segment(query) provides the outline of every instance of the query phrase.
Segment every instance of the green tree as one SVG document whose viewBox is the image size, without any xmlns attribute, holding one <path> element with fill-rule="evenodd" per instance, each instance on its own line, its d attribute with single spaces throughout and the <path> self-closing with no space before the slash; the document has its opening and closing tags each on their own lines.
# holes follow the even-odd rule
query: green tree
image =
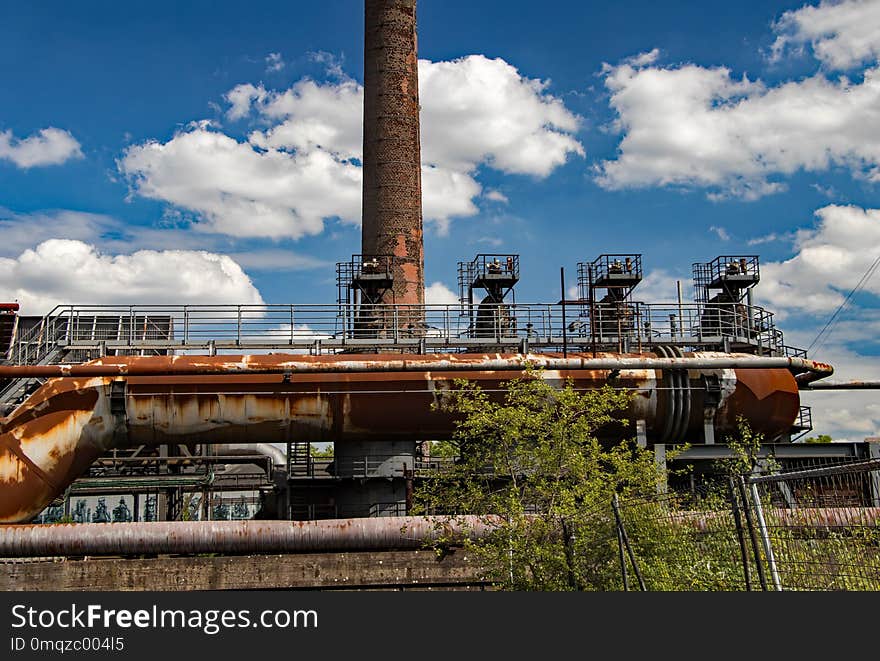
<svg viewBox="0 0 880 661">
<path fill-rule="evenodd" d="M 310 456 L 313 458 L 328 458 L 332 459 L 334 456 L 334 445 L 331 443 L 323 444 L 312 443 L 310 446 Z M 325 446 L 321 447 L 321 445 Z"/>
<path fill-rule="evenodd" d="M 661 479 L 652 454 L 628 441 L 609 447 L 599 442 L 597 431 L 616 425 L 625 433 L 621 416 L 632 396 L 629 392 L 606 387 L 580 392 L 568 381 L 559 389 L 541 377 L 541 371 L 531 371 L 502 385 L 504 394 L 500 399 L 463 380 L 441 398 L 439 408 L 454 413 L 457 423 L 451 443 L 461 456 L 455 465 L 422 484 L 415 493 L 416 512 L 447 515 L 476 514 L 492 526 L 489 535 L 465 542 L 487 574 L 500 588 L 520 590 L 565 590 L 606 589 L 619 580 L 618 551 L 610 504 L 615 491 L 623 497 L 656 492 Z M 454 540 L 441 538 L 441 544 Z"/>
<path fill-rule="evenodd" d="M 803 443 L 813 444 L 820 443 L 832 443 L 833 441 L 832 436 L 825 434 L 821 434 L 816 437 L 808 437 L 804 439 Z"/>
<path fill-rule="evenodd" d="M 429 449 L 431 457 L 439 457 L 451 459 L 459 457 L 459 448 L 456 443 L 449 441 L 428 441 Z"/>
<path fill-rule="evenodd" d="M 732 455 L 727 458 L 717 460 L 716 464 L 722 473 L 733 476 L 747 474 L 753 472 L 758 465 L 760 460 L 761 445 L 764 439 L 763 434 L 754 432 L 745 417 L 741 415 L 737 417 L 737 429 L 724 437 L 724 442 Z"/>
</svg>

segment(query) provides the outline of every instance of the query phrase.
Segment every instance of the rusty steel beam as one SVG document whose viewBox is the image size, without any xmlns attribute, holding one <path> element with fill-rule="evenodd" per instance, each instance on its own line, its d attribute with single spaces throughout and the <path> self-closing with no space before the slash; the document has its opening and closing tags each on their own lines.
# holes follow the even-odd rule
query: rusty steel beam
<svg viewBox="0 0 880 661">
<path fill-rule="evenodd" d="M 228 356 L 184 356 L 108 357 L 81 364 L 0 366 L 0 378 L 148 376 L 246 374 L 287 374 L 411 372 L 500 371 L 522 371 L 530 367 L 552 370 L 579 370 L 750 369 L 788 369 L 821 379 L 833 373 L 833 367 L 828 364 L 797 357 L 762 357 L 745 354 L 730 354 L 703 352 L 681 357 L 666 358 L 649 355 L 606 355 L 591 358 L 591 354 L 563 358 L 553 354 L 501 355 L 447 354 L 440 357 L 409 356 L 405 358 L 378 355 L 356 360 L 346 356 L 292 356 L 283 354 Z"/>
<path fill-rule="evenodd" d="M 423 548 L 427 542 L 441 538 L 478 538 L 492 530 L 491 517 L 467 516 L 451 517 L 381 517 L 340 519 L 313 521 L 256 521 L 145 522 L 131 523 L 28 525 L 0 526 L 0 557 L 168 554 L 225 553 L 234 554 L 257 553 L 326 552 L 411 549 Z"/>
<path fill-rule="evenodd" d="M 363 191 L 362 254 L 367 255 L 392 255 L 393 284 L 383 302 L 422 305 L 424 298 L 423 225 L 422 220 L 418 73 L 416 25 L 416 0 L 365 0 L 363 168 Z M 422 311 L 413 311 L 413 324 L 420 321 Z"/>
</svg>

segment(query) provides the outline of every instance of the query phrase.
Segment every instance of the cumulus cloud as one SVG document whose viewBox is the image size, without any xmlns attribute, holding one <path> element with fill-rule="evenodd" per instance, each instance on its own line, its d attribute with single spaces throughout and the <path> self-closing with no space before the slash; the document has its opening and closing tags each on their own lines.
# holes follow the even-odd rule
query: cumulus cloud
<svg viewBox="0 0 880 661">
<path fill-rule="evenodd" d="M 242 118 L 246 116 L 250 113 L 252 105 L 255 101 L 261 101 L 267 96 L 267 92 L 263 86 L 255 86 L 249 83 L 238 85 L 224 95 L 224 98 L 230 106 L 226 114 L 228 119 L 234 121 Z"/>
<path fill-rule="evenodd" d="M 772 47 L 773 58 L 777 59 L 790 49 L 801 50 L 808 43 L 815 57 L 830 69 L 844 70 L 868 61 L 877 60 L 880 55 L 880 3 L 875 0 L 844 0 L 840 2 L 828 2 L 824 0 L 817 6 L 807 6 L 784 13 L 774 26 L 778 36 Z"/>
<path fill-rule="evenodd" d="M 16 258 L 0 258 L 0 296 L 5 300 L 18 300 L 24 314 L 44 314 L 59 304 L 173 304 L 196 303 L 213 304 L 240 303 L 259 304 L 263 302 L 259 292 L 238 264 L 227 256 L 201 251 L 161 251 L 142 250 L 129 255 L 108 255 L 100 253 L 94 246 L 77 240 L 51 239 L 23 252 Z"/>
<path fill-rule="evenodd" d="M 639 68 L 627 63 L 611 68 L 605 80 L 617 118 L 613 126 L 624 135 L 616 158 L 598 164 L 596 174 L 598 183 L 608 189 L 667 186 L 708 188 L 713 197 L 736 196 L 751 200 L 785 188 L 778 178 L 799 171 L 825 171 L 835 164 L 849 169 L 855 176 L 880 182 L 880 68 L 866 71 L 862 82 L 856 83 L 844 78 L 833 81 L 821 74 L 769 88 L 760 82 L 734 78 L 727 67 L 707 68 L 695 65 Z"/>
<path fill-rule="evenodd" d="M 816 210 L 817 226 L 797 231 L 794 239 L 795 255 L 788 260 L 761 264 L 761 284 L 756 290 L 756 297 L 771 309 L 822 314 L 834 311 L 843 301 L 847 293 L 854 288 L 880 253 L 880 209 L 864 209 L 854 206 L 830 205 Z M 880 279 L 868 279 L 862 290 L 880 296 Z"/>
<path fill-rule="evenodd" d="M 42 166 L 59 165 L 69 160 L 83 157 L 80 144 L 68 131 L 52 127 L 41 130 L 27 138 L 19 139 L 14 137 L 11 131 L 0 131 L 0 160 L 6 159 L 23 169 Z"/>
<path fill-rule="evenodd" d="M 455 305 L 459 303 L 459 299 L 457 294 L 440 282 L 435 282 L 425 288 L 425 302 L 429 305 Z"/>
<path fill-rule="evenodd" d="M 166 201 L 199 214 L 203 220 L 195 228 L 241 237 L 297 238 L 321 233 L 325 217 L 339 217 L 342 221 L 358 222 L 360 213 L 361 170 L 353 164 L 336 159 L 328 151 L 316 150 L 293 154 L 277 150 L 261 151 L 211 128 L 206 122 L 177 133 L 166 143 L 155 141 L 129 147 L 117 165 L 140 195 Z"/>
<path fill-rule="evenodd" d="M 573 136 L 581 121 L 563 105 L 561 100 L 546 93 L 548 82 L 523 77 L 517 69 L 500 58 L 490 59 L 480 55 L 472 55 L 449 62 L 419 61 L 423 157 L 426 162 L 468 173 L 483 162 L 503 172 L 544 177 L 574 154 L 584 155 L 583 147 Z"/>
<path fill-rule="evenodd" d="M 254 131 L 241 142 L 202 122 L 190 126 L 165 143 L 154 141 L 129 147 L 118 164 L 136 194 L 165 201 L 195 213 L 202 229 L 239 236 L 298 237 L 321 232 L 325 218 L 357 223 L 360 219 L 363 87 L 349 78 L 342 77 L 331 83 L 300 80 L 287 91 L 271 91 L 249 84 L 238 85 L 227 93 L 228 119 L 238 120 L 252 114 L 269 127 Z M 423 213 L 426 220 L 435 222 L 439 233 L 445 233 L 452 218 L 477 214 L 482 187 L 475 177 L 483 165 L 505 173 L 545 177 L 574 155 L 583 155 L 583 148 L 573 136 L 581 121 L 547 90 L 548 82 L 525 77 L 505 61 L 476 55 L 449 62 L 419 61 L 422 131 Z"/>
<path fill-rule="evenodd" d="M 653 303 L 668 303 L 677 301 L 678 281 L 682 280 L 682 300 L 687 303 L 690 299 L 690 277 L 680 278 L 664 269 L 656 269 L 648 272 L 632 295 L 635 300 Z"/>
<path fill-rule="evenodd" d="M 808 435 L 829 434 L 834 440 L 847 441 L 863 441 L 866 436 L 880 435 L 880 406 L 877 401 L 876 391 L 865 390 L 861 391 L 801 391 L 801 404 L 812 407 L 812 417 L 814 428 Z M 854 336 L 848 337 L 836 331 L 830 342 L 810 356 L 818 360 L 829 363 L 834 367 L 834 374 L 828 381 L 842 382 L 858 380 L 880 380 L 880 362 L 875 355 L 871 355 L 871 348 L 865 344 L 855 349 L 848 346 Z M 800 329 L 786 332 L 786 344 L 805 347 L 809 345 L 818 329 Z M 875 330 L 872 341 L 876 342 L 876 331 L 880 327 L 876 313 L 867 315 L 871 319 L 871 323 L 864 324 Z"/>
<path fill-rule="evenodd" d="M 615 66 L 604 65 L 602 72 L 616 116 L 610 128 L 623 135 L 617 156 L 595 165 L 596 181 L 608 190 L 657 186 L 706 189 L 711 200 L 733 197 L 751 200 L 786 189 L 785 178 L 798 171 L 823 172 L 835 166 L 849 170 L 855 178 L 880 182 L 880 2 L 875 0 L 845 0 L 786 12 L 773 26 L 778 36 L 773 48 L 774 57 L 809 44 L 815 57 L 828 69 L 846 70 L 861 65 L 865 67 L 853 77 L 829 77 L 823 70 L 808 77 L 768 86 L 759 79 L 733 75 L 729 68 L 692 65 L 658 66 L 656 50 L 624 60 Z"/>
<path fill-rule="evenodd" d="M 264 94 L 257 106 L 257 111 L 267 120 L 276 124 L 266 131 L 257 131 L 251 134 L 250 142 L 261 149 L 282 149 L 292 151 L 324 150 L 343 159 L 360 159 L 362 150 L 362 128 L 363 88 L 356 82 L 348 78 L 336 83 L 320 84 L 307 78 L 296 83 L 287 91 Z"/>
</svg>

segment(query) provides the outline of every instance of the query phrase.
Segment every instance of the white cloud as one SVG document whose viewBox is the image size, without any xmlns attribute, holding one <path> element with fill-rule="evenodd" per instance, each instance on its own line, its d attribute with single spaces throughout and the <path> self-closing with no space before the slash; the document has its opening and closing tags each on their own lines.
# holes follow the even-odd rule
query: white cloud
<svg viewBox="0 0 880 661">
<path fill-rule="evenodd" d="M 266 70 L 271 73 L 281 71 L 285 67 L 285 63 L 282 58 L 281 54 L 277 52 L 272 52 L 264 59 L 267 65 Z"/>
<path fill-rule="evenodd" d="M 0 234 L 3 238 L 0 248 L 0 256 L 13 257 L 45 240 L 58 237 L 92 242 L 105 232 L 121 229 L 121 224 L 113 218 L 104 215 L 66 210 L 45 211 L 22 214 L 0 209 Z"/>
<path fill-rule="evenodd" d="M 334 266 L 329 262 L 307 255 L 281 249 L 263 249 L 229 254 L 230 258 L 244 268 L 255 271 L 273 271 L 277 272 L 310 270 L 314 269 L 329 268 Z"/>
<path fill-rule="evenodd" d="M 583 147 L 570 135 L 579 129 L 580 119 L 566 108 L 561 100 L 547 93 L 548 82 L 523 77 L 517 69 L 500 58 L 490 59 L 479 54 L 447 62 L 419 61 L 423 161 L 468 173 L 483 162 L 502 172 L 544 177 L 574 154 L 584 155 Z"/>
<path fill-rule="evenodd" d="M 796 10 L 785 12 L 773 27 L 779 35 L 771 49 L 776 60 L 787 50 L 792 48 L 799 50 L 809 43 L 816 58 L 831 69 L 844 70 L 867 61 L 877 60 L 880 55 L 880 3 L 875 0 L 844 0 L 840 2 L 827 2 L 823 0 L 818 6 L 805 6 Z"/>
<path fill-rule="evenodd" d="M 69 160 L 83 157 L 80 144 L 68 131 L 52 127 L 41 130 L 25 139 L 16 139 L 10 130 L 0 132 L 0 160 L 5 159 L 12 161 L 18 167 L 24 169 L 35 167 L 61 164 Z"/>
<path fill-rule="evenodd" d="M 238 85 L 227 93 L 228 119 L 240 119 L 254 112 L 269 128 L 253 131 L 244 143 L 212 128 L 205 122 L 195 123 L 165 143 L 154 141 L 129 147 L 118 164 L 136 194 L 165 201 L 196 214 L 202 229 L 239 236 L 298 237 L 323 231 L 323 220 L 336 217 L 353 224 L 360 221 L 363 87 L 349 78 L 340 77 L 339 81 L 320 84 L 306 78 L 282 93 L 249 84 Z M 573 154 L 583 155 L 583 149 L 573 136 L 581 120 L 547 91 L 548 83 L 525 77 L 505 61 L 476 55 L 449 62 L 419 61 L 422 139 L 423 215 L 444 235 L 452 218 L 475 215 L 482 188 L 475 175 L 483 165 L 508 173 L 545 177 Z"/>
<path fill-rule="evenodd" d="M 846 295 L 859 281 L 880 253 L 880 209 L 864 209 L 853 206 L 829 205 L 814 212 L 819 222 L 816 227 L 797 231 L 795 238 L 795 255 L 786 261 L 761 264 L 761 283 L 755 291 L 756 299 L 771 309 L 783 311 L 797 311 L 820 314 L 832 312 L 842 303 Z M 880 277 L 867 280 L 863 290 L 880 296 Z"/>
<path fill-rule="evenodd" d="M 827 434 L 836 440 L 863 441 L 866 436 L 880 435 L 880 406 L 877 401 L 876 391 L 867 390 L 855 391 L 801 391 L 801 404 L 812 407 L 813 430 L 807 436 Z M 819 351 L 811 354 L 812 358 L 829 363 L 834 367 L 834 374 L 826 380 L 837 382 L 867 380 L 880 381 L 880 361 L 876 355 L 867 355 L 846 346 L 849 340 L 836 332 L 831 341 Z M 796 346 L 808 347 L 818 329 L 786 331 L 786 343 Z M 876 322 L 872 327 L 877 328 Z"/>
<path fill-rule="evenodd" d="M 501 237 L 497 236 L 481 236 L 475 238 L 468 241 L 469 244 L 483 245 L 487 245 L 492 247 L 497 248 L 503 245 L 504 241 Z"/>
<path fill-rule="evenodd" d="M 425 302 L 429 305 L 457 305 L 459 301 L 458 295 L 440 282 L 436 282 L 425 288 Z"/>
<path fill-rule="evenodd" d="M 267 96 L 267 92 L 263 86 L 255 86 L 251 84 L 240 84 L 235 87 L 224 95 L 224 98 L 230 106 L 226 114 L 228 119 L 234 121 L 243 118 L 249 114 L 253 103 L 261 101 Z"/>
<path fill-rule="evenodd" d="M 781 234 L 772 231 L 771 233 L 750 239 L 747 241 L 747 245 L 750 246 L 760 245 L 779 241 L 793 239 L 793 235 Z"/>
<path fill-rule="evenodd" d="M 263 298 L 236 262 L 226 256 L 200 251 L 159 251 L 142 250 L 129 255 L 104 255 L 93 246 L 78 240 L 51 239 L 23 252 L 16 258 L 0 258 L 0 296 L 5 300 L 18 300 L 24 314 L 44 314 L 58 304 L 172 304 L 196 303 L 213 304 L 240 303 L 261 304 Z"/>
<path fill-rule="evenodd" d="M 691 300 L 690 283 L 690 278 L 678 278 L 673 274 L 663 269 L 655 269 L 647 274 L 632 294 L 634 300 L 650 303 L 669 303 L 677 301 L 677 281 L 682 280 L 682 300 L 686 303 Z"/>
<path fill-rule="evenodd" d="M 728 232 L 724 227 L 716 226 L 711 226 L 708 231 L 715 233 L 719 240 L 724 241 L 729 241 L 731 237 Z"/>
<path fill-rule="evenodd" d="M 618 115 L 612 127 L 623 135 L 617 157 L 596 165 L 596 180 L 603 188 L 614 189 L 665 186 L 707 189 L 712 200 L 736 195 L 749 201 L 786 188 L 778 179 L 801 170 L 816 172 L 839 166 L 849 169 L 855 177 L 880 182 L 880 68 L 865 70 L 863 82 L 853 82 L 845 78 L 831 81 L 822 74 L 768 88 L 762 82 L 734 78 L 727 67 L 707 68 L 691 64 L 674 67 L 637 67 L 628 62 L 607 69 L 604 82 L 611 93 L 610 104 Z"/>
<path fill-rule="evenodd" d="M 256 131 L 249 137 L 252 144 L 263 149 L 283 149 L 291 151 L 308 151 L 319 149 L 329 152 L 342 159 L 360 159 L 362 150 L 362 129 L 363 89 L 359 84 L 348 78 L 336 83 L 319 84 L 309 79 L 296 82 L 290 89 L 283 92 L 272 92 L 259 99 L 257 110 L 266 119 L 277 123 L 273 127 L 263 132 Z"/>
<path fill-rule="evenodd" d="M 636 67 L 646 66 L 655 63 L 659 57 L 659 49 L 655 48 L 650 51 L 639 54 L 626 59 L 626 62 Z"/>
<path fill-rule="evenodd" d="M 838 197 L 838 193 L 834 187 L 830 185 L 826 187 L 818 183 L 814 183 L 810 185 L 812 188 L 825 197 L 832 199 Z"/>
<path fill-rule="evenodd" d="M 294 238 L 321 233 L 324 218 L 337 217 L 344 221 L 358 223 L 360 214 L 361 170 L 353 164 L 336 159 L 327 151 L 315 150 L 292 154 L 277 150 L 259 151 L 201 123 L 177 134 L 168 143 L 150 142 L 128 148 L 117 165 L 140 195 L 165 201 L 196 212 L 205 220 L 195 227 L 234 236 Z"/>
<path fill-rule="evenodd" d="M 422 164 L 422 205 L 424 218 L 435 221 L 438 233 L 443 236 L 447 235 L 451 219 L 455 217 L 464 217 L 477 214 L 478 209 L 473 200 L 480 195 L 482 187 L 471 175 L 447 168 Z"/>
<path fill-rule="evenodd" d="M 484 194 L 484 197 L 489 200 L 505 204 L 509 204 L 509 199 L 505 194 L 500 191 L 496 189 L 487 190 Z"/>
</svg>

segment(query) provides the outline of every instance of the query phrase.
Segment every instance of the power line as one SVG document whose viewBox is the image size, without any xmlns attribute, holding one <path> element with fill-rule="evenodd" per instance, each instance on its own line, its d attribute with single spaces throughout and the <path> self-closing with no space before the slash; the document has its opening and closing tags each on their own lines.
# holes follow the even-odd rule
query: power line
<svg viewBox="0 0 880 661">
<path fill-rule="evenodd" d="M 844 300 L 838 307 L 806 350 L 809 352 L 824 334 L 825 336 L 822 340 L 816 347 L 817 351 L 822 346 L 829 336 L 840 314 L 849 303 L 854 295 L 863 287 L 872 276 L 880 263 L 880 256 L 878 256 L 864 274 L 856 285 L 847 295 Z"/>
</svg>

